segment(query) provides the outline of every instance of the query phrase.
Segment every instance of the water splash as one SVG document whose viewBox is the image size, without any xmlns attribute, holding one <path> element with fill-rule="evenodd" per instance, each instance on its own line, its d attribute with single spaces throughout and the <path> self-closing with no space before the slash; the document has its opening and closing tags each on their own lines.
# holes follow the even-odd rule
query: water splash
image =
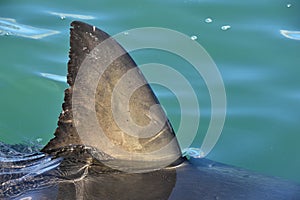
<svg viewBox="0 0 300 200">
<path fill-rule="evenodd" d="M 221 30 L 225 31 L 230 29 L 232 27 L 229 25 L 225 25 L 221 27 Z"/>
<path fill-rule="evenodd" d="M 62 158 L 53 158 L 37 151 L 30 154 L 20 151 L 13 146 L 5 144 L 0 141 L 0 178 L 1 182 L 0 193 L 0 198 L 5 197 L 11 197 L 19 194 L 25 191 L 33 188 L 46 186 L 52 182 L 57 180 L 50 174 L 44 176 L 40 176 L 55 169 L 61 164 Z M 19 148 L 22 150 L 23 148 Z"/>
<path fill-rule="evenodd" d="M 280 30 L 281 35 L 282 35 L 287 38 L 295 40 L 300 40 L 300 31 L 294 31 L 284 30 Z"/>
<path fill-rule="evenodd" d="M 34 39 L 39 39 L 52 35 L 60 33 L 57 31 L 45 29 L 38 28 L 22 24 L 17 23 L 15 19 L 7 18 L 0 18 L 0 36 L 8 36 L 10 35 L 24 37 Z"/>
<path fill-rule="evenodd" d="M 182 154 L 188 158 L 192 157 L 195 158 L 202 158 L 206 155 L 205 154 L 200 148 L 185 148 L 187 149 L 183 149 Z"/>
<path fill-rule="evenodd" d="M 206 18 L 205 21 L 207 23 L 212 23 L 212 19 L 210 18 Z"/>
<path fill-rule="evenodd" d="M 197 38 L 198 37 L 194 35 L 190 37 L 192 40 L 196 40 Z"/>
</svg>

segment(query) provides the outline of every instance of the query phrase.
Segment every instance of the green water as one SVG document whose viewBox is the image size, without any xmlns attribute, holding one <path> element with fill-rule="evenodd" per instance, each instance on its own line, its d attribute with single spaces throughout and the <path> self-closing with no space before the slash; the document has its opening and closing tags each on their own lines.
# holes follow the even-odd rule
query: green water
<svg viewBox="0 0 300 200">
<path fill-rule="evenodd" d="M 283 177 L 300 183 L 300 137 L 299 133 L 300 105 L 300 53 L 299 34 L 291 40 L 280 34 L 280 30 L 300 31 L 300 2 L 295 0 L 245 1 L 232 0 L 224 1 L 169 0 L 163 1 L 82 1 L 75 2 L 67 1 L 42 1 L 32 0 L 14 1 L 0 1 L 0 17 L 16 19 L 15 23 L 60 32 L 37 40 L 12 33 L 0 35 L 0 88 L 1 92 L 0 107 L 0 139 L 8 143 L 17 143 L 23 141 L 42 139 L 42 143 L 46 143 L 53 135 L 63 99 L 63 92 L 67 84 L 52 77 L 44 77 L 41 73 L 66 76 L 66 64 L 68 60 L 69 40 L 69 23 L 74 20 L 80 20 L 94 25 L 111 34 L 115 34 L 133 28 L 149 26 L 170 28 L 181 32 L 189 36 L 197 36 L 196 40 L 206 49 L 216 63 L 224 81 L 227 98 L 227 112 L 225 125 L 221 136 L 216 146 L 208 156 L 211 159 L 257 171 L 261 173 Z M 194 147 L 199 147 L 206 132 L 210 118 L 210 104 L 209 95 L 203 81 L 188 67 L 181 71 L 197 91 L 201 113 L 198 135 L 193 144 Z M 179 106 L 174 94 L 162 87 L 155 87 L 156 92 L 176 130 L 178 129 L 180 116 Z M 138 64 L 152 62 L 165 63 L 175 68 L 186 63 L 175 60 L 168 54 L 149 51 L 135 52 L 134 57 Z M 227 31 L 220 28 L 225 25 L 231 26 Z M 65 15 L 70 14 L 84 15 L 78 17 Z M 206 18 L 211 18 L 211 23 L 204 22 Z M 66 13 L 62 17 L 56 13 Z"/>
</svg>

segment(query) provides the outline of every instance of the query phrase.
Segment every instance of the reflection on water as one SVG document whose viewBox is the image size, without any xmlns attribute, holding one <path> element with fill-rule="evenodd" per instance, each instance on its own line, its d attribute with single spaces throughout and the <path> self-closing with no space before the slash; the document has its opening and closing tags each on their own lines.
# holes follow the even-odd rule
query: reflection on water
<svg viewBox="0 0 300 200">
<path fill-rule="evenodd" d="M 69 18 L 79 19 L 86 20 L 94 19 L 95 17 L 89 15 L 85 15 L 75 14 L 67 13 L 51 12 L 52 11 L 48 12 L 53 15 L 59 16 L 62 19 L 64 19 L 68 17 Z"/>
<path fill-rule="evenodd" d="M 287 38 L 296 40 L 300 40 L 300 31 L 294 31 L 284 30 L 280 30 L 280 32 L 283 36 Z"/>
<path fill-rule="evenodd" d="M 51 157 L 39 152 L 35 147 L 31 147 L 27 145 L 8 145 L 0 142 L 0 178 L 1 182 L 0 193 L 0 198 L 7 196 L 13 196 L 23 191 L 34 188 L 48 185 L 53 183 L 57 180 L 51 176 L 41 176 L 45 173 L 54 169 L 58 167 L 58 166 L 62 160 L 61 158 L 53 159 Z"/>
<path fill-rule="evenodd" d="M 25 37 L 35 39 L 39 39 L 52 35 L 57 34 L 60 32 L 58 31 L 50 30 L 38 28 L 22 24 L 17 23 L 15 19 L 7 18 L 0 18 L 0 35 L 4 35 L 8 36 L 11 35 Z"/>
<path fill-rule="evenodd" d="M 59 75 L 47 73 L 39 73 L 41 76 L 46 78 L 52 80 L 60 82 L 67 83 L 67 78 L 68 77 Z"/>
</svg>

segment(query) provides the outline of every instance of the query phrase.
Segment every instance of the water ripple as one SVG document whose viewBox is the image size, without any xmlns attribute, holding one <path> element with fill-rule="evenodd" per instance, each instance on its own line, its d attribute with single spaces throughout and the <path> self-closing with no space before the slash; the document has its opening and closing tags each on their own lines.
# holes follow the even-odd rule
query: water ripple
<svg viewBox="0 0 300 200">
<path fill-rule="evenodd" d="M 65 13 L 53 12 L 49 11 L 51 12 L 47 12 L 53 15 L 59 16 L 62 19 L 64 19 L 68 17 L 78 19 L 82 19 L 87 20 L 94 19 L 95 17 L 88 15 L 83 15 L 77 14 Z"/>
<path fill-rule="evenodd" d="M 41 76 L 55 81 L 66 83 L 67 81 L 67 80 L 66 76 L 56 75 L 57 74 L 44 73 L 40 73 Z"/>
<path fill-rule="evenodd" d="M 284 37 L 295 40 L 300 40 L 300 31 L 294 31 L 284 30 L 280 30 L 280 32 Z"/>
<path fill-rule="evenodd" d="M 61 164 L 62 158 L 53 158 L 49 156 L 39 152 L 35 152 L 31 154 L 27 154 L 26 152 L 19 151 L 24 148 L 19 149 L 15 149 L 11 145 L 7 145 L 0 142 L 0 181 L 1 179 L 0 188 L 0 199 L 3 199 L 3 197 L 10 197 L 14 196 L 26 191 L 34 188 L 46 186 L 56 181 L 54 176 L 53 178 L 50 174 L 43 176 L 45 173 L 55 169 Z"/>
<path fill-rule="evenodd" d="M 60 32 L 58 31 L 38 28 L 22 24 L 17 23 L 15 19 L 7 18 L 0 18 L 0 36 L 2 35 L 7 36 L 11 35 L 29 38 L 35 39 L 39 39 L 52 35 L 57 34 Z"/>
</svg>

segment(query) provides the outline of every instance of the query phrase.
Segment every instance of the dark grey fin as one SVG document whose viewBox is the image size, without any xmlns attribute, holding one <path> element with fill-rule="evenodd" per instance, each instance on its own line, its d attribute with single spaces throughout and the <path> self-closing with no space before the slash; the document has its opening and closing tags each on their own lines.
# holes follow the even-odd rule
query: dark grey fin
<svg viewBox="0 0 300 200">
<path fill-rule="evenodd" d="M 57 149 L 71 145 L 83 145 L 95 147 L 99 150 L 115 158 L 124 160 L 145 161 L 153 161 L 160 162 L 164 159 L 171 160 L 175 160 L 181 156 L 181 152 L 173 130 L 165 114 L 151 88 L 138 68 L 128 53 L 113 39 L 106 33 L 94 27 L 82 22 L 75 21 L 71 23 L 71 35 L 70 42 L 71 46 L 68 65 L 68 82 L 70 86 L 65 92 L 65 96 L 63 106 L 63 110 L 59 117 L 58 126 L 55 133 L 55 137 L 43 148 L 43 152 L 51 153 Z M 117 117 L 120 117 L 123 111 L 127 109 L 125 106 L 129 104 L 127 112 L 134 123 L 141 127 L 148 126 L 153 120 L 155 124 L 162 124 L 160 130 L 155 134 L 150 137 L 145 137 L 145 133 L 138 133 L 138 135 L 131 135 L 130 128 L 125 131 L 115 122 L 112 105 L 112 100 L 114 89 L 118 86 L 120 91 L 114 96 L 114 101 L 117 105 L 116 107 Z M 77 77 L 79 70 L 82 65 L 86 67 L 90 67 L 93 72 L 90 76 L 97 72 L 101 75 L 98 81 L 96 91 L 92 91 L 92 83 L 87 82 L 82 88 L 78 87 L 74 87 L 75 81 L 87 81 Z M 109 146 L 105 143 L 97 144 L 101 138 L 94 137 L 96 129 L 90 124 L 92 120 L 85 116 L 91 110 L 95 110 L 97 121 L 109 141 L 113 143 L 114 147 Z M 80 97 L 83 100 L 76 104 L 77 108 L 72 107 L 72 103 L 74 99 L 78 101 L 74 96 L 75 92 L 74 88 L 78 88 L 81 93 L 90 93 L 95 92 L 94 99 L 95 103 L 91 106 L 89 96 Z M 123 54 L 112 61 L 107 68 L 105 65 L 115 52 Z M 87 131 L 79 133 L 77 128 L 81 125 L 87 127 Z M 124 97 L 129 93 L 132 88 L 135 88 L 127 103 Z M 83 114 L 74 120 L 76 113 L 79 109 Z M 150 108 L 155 104 L 155 112 L 150 114 Z M 141 86 L 135 87 L 135 82 L 144 84 Z M 115 149 L 122 149 L 125 153 L 116 152 Z M 125 77 L 126 73 L 125 83 L 118 84 Z M 120 119 L 124 122 L 122 126 L 127 126 L 126 120 Z M 128 152 L 133 154 L 128 156 Z M 85 77 L 86 80 L 91 77 Z"/>
</svg>

